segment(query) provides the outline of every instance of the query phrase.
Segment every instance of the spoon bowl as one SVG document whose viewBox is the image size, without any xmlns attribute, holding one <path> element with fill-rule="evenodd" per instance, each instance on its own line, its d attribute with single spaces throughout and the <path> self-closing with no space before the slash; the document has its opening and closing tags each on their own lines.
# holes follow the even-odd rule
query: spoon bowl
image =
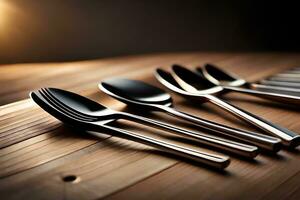
<svg viewBox="0 0 300 200">
<path fill-rule="evenodd" d="M 130 105 L 139 106 L 143 106 L 143 108 L 147 108 L 156 109 L 157 105 L 168 106 L 172 106 L 173 102 L 172 103 L 172 98 L 168 93 L 161 89 L 157 87 L 152 86 L 143 82 L 139 81 L 124 79 L 108 79 L 103 81 L 98 85 L 101 90 L 107 94 L 117 99 L 126 104 Z"/>
<path fill-rule="evenodd" d="M 172 75 L 172 74 L 162 69 L 158 69 L 160 68 L 156 69 L 155 76 L 156 78 L 159 82 L 170 90 L 175 92 L 180 95 L 186 98 L 188 98 L 200 101 L 200 103 L 208 102 L 206 101 L 209 99 L 205 98 L 199 98 L 198 95 L 193 95 L 186 91 L 179 85 L 175 79 Z"/>
<path fill-rule="evenodd" d="M 208 80 L 200 74 L 195 73 L 179 65 L 173 65 L 172 68 L 173 72 L 172 74 L 174 78 L 183 89 L 189 92 L 193 92 L 198 94 L 199 95 L 203 95 L 204 98 L 206 96 L 204 95 L 216 94 L 220 94 L 223 90 L 224 89 L 220 86 L 216 85 Z"/>
<path fill-rule="evenodd" d="M 247 84 L 246 80 L 242 79 L 234 74 L 226 72 L 223 70 L 219 68 L 214 65 L 210 64 L 206 64 L 203 68 L 197 67 L 196 70 L 198 73 L 203 74 L 204 77 L 208 80 L 216 85 L 234 86 L 235 87 L 243 86 L 247 85 Z"/>
</svg>

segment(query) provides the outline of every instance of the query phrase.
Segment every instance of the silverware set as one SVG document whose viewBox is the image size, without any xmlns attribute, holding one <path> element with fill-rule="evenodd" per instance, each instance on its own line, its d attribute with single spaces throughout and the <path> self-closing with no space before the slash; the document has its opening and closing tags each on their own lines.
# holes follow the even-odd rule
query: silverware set
<svg viewBox="0 0 300 200">
<path fill-rule="evenodd" d="M 272 101 L 276 101 L 286 103 L 300 104 L 300 96 L 296 95 L 291 92 L 290 93 L 284 92 L 292 89 L 285 87 L 285 88 L 273 86 L 247 82 L 247 81 L 233 74 L 228 73 L 211 64 L 207 64 L 202 68 L 197 68 L 196 71 L 202 75 L 210 82 L 216 85 L 221 85 L 226 92 L 237 92 L 251 95 L 265 99 L 268 99 Z"/>
<path fill-rule="evenodd" d="M 100 90 L 112 97 L 124 103 L 129 107 L 149 112 L 161 112 L 197 125 L 199 130 L 191 131 L 167 123 L 130 113 L 113 110 L 87 98 L 69 91 L 53 88 L 44 88 L 31 92 L 30 96 L 41 108 L 66 124 L 88 131 L 88 133 L 98 137 L 104 130 L 111 135 L 146 144 L 175 155 L 221 169 L 226 168 L 230 163 L 230 157 L 223 155 L 219 155 L 196 150 L 162 140 L 129 131 L 113 126 L 112 122 L 120 119 L 124 119 L 170 132 L 196 140 L 201 144 L 241 156 L 252 159 L 256 157 L 261 149 L 275 153 L 281 149 L 282 145 L 292 148 L 297 147 L 300 143 L 300 136 L 294 132 L 228 103 L 214 95 L 229 92 L 240 92 L 285 103 L 290 102 L 297 104 L 300 102 L 300 97 L 292 93 L 287 95 L 287 90 L 280 90 L 280 88 L 291 89 L 293 87 L 263 84 L 265 79 L 258 84 L 248 82 L 232 74 L 227 73 L 215 66 L 208 64 L 201 68 L 197 67 L 194 72 L 180 65 L 173 65 L 171 72 L 161 69 L 156 69 L 155 76 L 160 83 L 170 90 L 188 99 L 200 100 L 199 102 L 210 102 L 227 111 L 237 117 L 260 129 L 263 133 L 258 133 L 226 126 L 197 116 L 186 113 L 175 108 L 171 95 L 162 89 L 141 81 L 117 78 L 106 79 L 99 83 Z M 296 79 L 298 74 L 300 86 L 300 68 L 296 68 L 278 75 L 285 78 L 282 82 L 286 83 L 288 78 Z M 218 136 L 205 133 L 205 131 L 218 134 Z M 265 81 L 274 81 L 271 77 Z M 267 87 L 267 89 L 258 86 L 262 85 Z M 273 136 L 263 134 L 267 133 Z"/>
<path fill-rule="evenodd" d="M 261 89 L 270 88 L 274 88 L 278 92 L 290 94 L 298 96 L 300 96 L 300 68 L 296 67 L 271 76 L 265 79 L 254 85 L 255 88 L 263 88 Z"/>
</svg>

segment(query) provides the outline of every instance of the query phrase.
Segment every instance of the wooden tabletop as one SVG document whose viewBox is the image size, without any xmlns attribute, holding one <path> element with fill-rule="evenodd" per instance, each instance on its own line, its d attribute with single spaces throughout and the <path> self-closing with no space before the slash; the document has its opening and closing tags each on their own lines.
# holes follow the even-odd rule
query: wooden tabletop
<svg viewBox="0 0 300 200">
<path fill-rule="evenodd" d="M 124 57 L 89 61 L 62 63 L 45 63 L 6 65 L 0 66 L 0 136 L 0 196 L 4 199 L 126 199 L 285 199 L 300 199 L 300 156 L 299 148 L 293 151 L 283 150 L 276 155 L 262 153 L 253 160 L 248 160 L 226 153 L 231 157 L 232 163 L 224 172 L 216 171 L 208 167 L 184 161 L 144 145 L 110 136 L 108 132 L 100 138 L 90 137 L 87 133 L 67 127 L 34 104 L 28 97 L 28 92 L 41 87 L 57 87 L 80 93 L 115 109 L 134 112 L 121 103 L 100 92 L 97 86 L 99 81 L 109 77 L 121 77 L 142 80 L 165 89 L 153 78 L 153 70 L 157 67 L 169 68 L 174 63 L 183 64 L 191 68 L 209 62 L 217 64 L 227 70 L 236 73 L 250 81 L 254 81 L 300 64 L 300 54 L 248 53 L 174 53 Z M 244 95 L 229 93 L 222 98 L 240 107 L 296 132 L 300 132 L 300 120 L 299 108 L 291 105 L 284 105 Z M 242 121 L 209 104 L 192 103 L 172 93 L 175 101 L 175 107 L 183 111 L 211 120 L 231 126 L 260 132 Z M 113 125 L 129 130 L 204 151 L 220 154 L 225 153 L 201 145 L 193 140 L 183 140 L 169 133 L 122 120 Z M 171 123 L 190 130 L 199 131 L 197 127 L 161 113 L 141 113 L 145 116 Z"/>
</svg>

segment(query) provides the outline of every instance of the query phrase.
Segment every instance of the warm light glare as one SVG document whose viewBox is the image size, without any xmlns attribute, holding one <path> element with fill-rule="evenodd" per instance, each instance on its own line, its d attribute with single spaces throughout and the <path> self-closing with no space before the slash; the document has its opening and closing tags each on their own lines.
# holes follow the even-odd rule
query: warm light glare
<svg viewBox="0 0 300 200">
<path fill-rule="evenodd" d="M 0 0 L 0 45 L 3 45 L 3 43 L 7 43 L 11 39 L 11 35 L 14 35 L 17 31 L 18 33 L 18 28 L 16 25 L 17 19 L 18 21 L 18 22 L 24 18 L 21 11 L 12 1 L 8 0 Z"/>
<path fill-rule="evenodd" d="M 6 34 L 5 30 L 7 26 L 9 16 L 14 10 L 13 8 L 7 0 L 0 0 L 0 36 L 4 34 Z"/>
<path fill-rule="evenodd" d="M 8 4 L 7 6 L 7 1 L 1 0 L 0 1 L 0 29 L 2 29 L 5 23 L 7 11 L 9 8 Z"/>
<path fill-rule="evenodd" d="M 0 0 L 0 48 L 1 56 L 8 57 L 14 57 L 20 55 L 20 52 L 28 52 L 31 40 L 27 38 L 32 38 L 31 36 L 33 27 L 37 24 L 36 22 L 27 9 L 27 7 L 20 3 L 22 1 L 8 0 Z"/>
</svg>

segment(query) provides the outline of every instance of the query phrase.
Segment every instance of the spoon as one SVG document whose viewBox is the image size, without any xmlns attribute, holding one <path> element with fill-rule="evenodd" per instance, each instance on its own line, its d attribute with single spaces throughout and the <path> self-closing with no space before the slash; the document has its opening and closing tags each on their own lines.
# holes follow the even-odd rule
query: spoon
<svg viewBox="0 0 300 200">
<path fill-rule="evenodd" d="M 141 123 L 165 130 L 197 139 L 200 143 L 220 149 L 243 156 L 254 158 L 258 153 L 258 148 L 251 145 L 247 145 L 218 137 L 209 135 L 202 133 L 194 132 L 179 128 L 175 126 L 165 123 L 124 112 L 115 111 L 107 108 L 89 99 L 73 93 L 72 97 L 69 92 L 50 88 L 46 91 L 49 97 L 63 103 L 71 109 L 74 110 L 80 110 L 82 114 L 88 117 L 92 117 L 96 120 L 109 119 L 124 119 L 133 121 Z M 87 106 L 93 106 L 92 110 Z"/>
<path fill-rule="evenodd" d="M 300 80 L 300 74 L 298 73 L 291 73 L 286 72 L 282 73 L 279 73 L 273 76 L 273 77 L 277 77 L 290 78 L 298 78 L 296 79 Z"/>
<path fill-rule="evenodd" d="M 282 82 L 287 82 L 296 83 L 300 83 L 300 79 L 297 77 L 284 77 L 278 76 L 274 76 L 269 78 L 268 79 L 268 80 Z"/>
<path fill-rule="evenodd" d="M 299 69 L 293 68 L 295 69 L 290 69 L 283 72 L 283 73 L 294 74 L 300 74 L 300 69 L 298 68 Z"/>
<path fill-rule="evenodd" d="M 201 74 L 209 81 L 215 85 L 221 85 L 224 91 L 231 91 L 243 93 L 270 100 L 274 100 L 279 102 L 283 102 L 296 104 L 300 104 L 300 97 L 294 93 L 287 89 L 281 87 L 266 85 L 257 84 L 246 82 L 246 80 L 240 78 L 233 74 L 226 72 L 215 66 L 210 64 L 206 64 L 203 68 L 196 68 L 197 72 Z M 250 88 L 260 89 L 256 90 Z"/>
<path fill-rule="evenodd" d="M 239 139 L 246 142 L 250 143 L 261 148 L 273 151 L 278 151 L 280 147 L 281 140 L 277 138 L 256 133 L 233 128 L 223 125 L 201 118 L 176 110 L 173 106 L 173 102 L 171 96 L 163 90 L 159 88 L 145 83 L 140 81 L 116 78 L 113 78 L 102 81 L 99 85 L 99 88 L 104 92 L 114 98 L 126 104 L 135 108 L 139 108 L 146 112 L 149 111 L 160 111 L 174 116 L 185 120 L 193 123 L 205 129 Z M 186 93 L 185 91 L 182 92 Z"/>
<path fill-rule="evenodd" d="M 89 113 L 97 112 L 97 103 L 89 100 L 87 100 L 90 104 L 79 104 L 77 108 L 76 100 L 86 102 L 85 98 L 69 92 L 56 89 L 55 90 L 61 94 L 64 93 L 62 102 L 58 101 L 51 96 L 46 89 L 42 89 L 30 93 L 31 98 L 44 110 L 63 122 L 72 126 L 89 131 L 88 133 L 95 136 L 102 135 L 96 132 L 99 131 L 109 131 L 109 134 L 118 137 L 149 145 L 162 150 L 185 158 L 212 166 L 219 169 L 224 169 L 230 164 L 230 158 L 226 156 L 222 156 L 195 150 L 160 140 L 150 137 L 138 134 L 108 125 L 107 123 L 111 121 L 104 118 L 102 119 L 95 119 L 93 115 L 89 115 Z M 99 110 L 96 116 L 100 113 L 109 115 L 112 111 L 106 110 Z M 63 102 L 69 103 L 74 107 L 70 107 Z"/>
<path fill-rule="evenodd" d="M 294 89 L 297 91 L 295 92 L 300 92 L 299 90 L 300 86 L 300 83 L 296 83 L 284 81 L 275 81 L 267 80 L 263 80 L 259 82 L 264 85 L 268 85 L 280 87 L 285 88 Z"/>
<path fill-rule="evenodd" d="M 271 80 L 265 79 L 260 81 L 260 86 L 264 86 L 263 85 L 280 87 L 281 89 L 279 90 L 287 90 L 290 92 L 295 93 L 295 95 L 299 95 L 300 91 L 300 83 L 295 82 L 281 81 Z M 276 77 L 285 77 L 296 78 L 300 78 L 300 73 L 299 68 L 294 68 L 287 70 L 269 77 L 267 78 Z"/>
<path fill-rule="evenodd" d="M 257 116 L 253 114 L 243 110 L 220 99 L 212 94 L 216 94 L 222 92 L 223 88 L 222 86 L 216 86 L 199 74 L 193 72 L 185 68 L 175 64 L 172 68 L 174 73 L 174 78 L 181 87 L 188 92 L 195 95 L 200 99 L 204 99 L 220 107 L 243 120 L 250 123 L 259 128 L 269 133 L 282 139 L 283 144 L 292 147 L 297 147 L 300 143 L 300 135 L 297 134 L 287 129 Z"/>
</svg>

